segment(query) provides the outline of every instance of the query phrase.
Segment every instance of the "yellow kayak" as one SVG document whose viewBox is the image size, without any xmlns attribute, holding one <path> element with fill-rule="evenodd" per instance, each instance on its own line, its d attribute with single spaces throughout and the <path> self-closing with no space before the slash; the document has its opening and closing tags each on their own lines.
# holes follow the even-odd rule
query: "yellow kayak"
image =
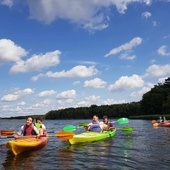
<svg viewBox="0 0 170 170">
<path fill-rule="evenodd" d="M 39 138 L 37 138 L 34 136 L 24 136 L 22 137 L 21 137 L 17 139 L 11 140 L 7 142 L 6 147 L 10 150 L 11 150 L 14 155 L 17 155 L 23 152 L 30 150 L 38 149 L 39 148 L 45 146 L 48 140 L 48 136 L 44 136 Z"/>
</svg>

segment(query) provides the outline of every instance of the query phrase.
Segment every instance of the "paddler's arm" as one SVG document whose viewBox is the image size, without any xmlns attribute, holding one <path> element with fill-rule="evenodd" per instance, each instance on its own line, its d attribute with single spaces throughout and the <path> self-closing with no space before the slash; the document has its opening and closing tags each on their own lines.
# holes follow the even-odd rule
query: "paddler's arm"
<svg viewBox="0 0 170 170">
<path fill-rule="evenodd" d="M 85 129 L 88 131 L 89 131 L 92 125 L 92 123 L 89 123 L 86 127 L 85 125 Z"/>
<path fill-rule="evenodd" d="M 15 139 L 17 139 L 21 136 L 23 136 L 23 133 L 24 125 L 22 126 L 21 127 L 20 131 L 15 133 L 14 136 Z"/>
</svg>

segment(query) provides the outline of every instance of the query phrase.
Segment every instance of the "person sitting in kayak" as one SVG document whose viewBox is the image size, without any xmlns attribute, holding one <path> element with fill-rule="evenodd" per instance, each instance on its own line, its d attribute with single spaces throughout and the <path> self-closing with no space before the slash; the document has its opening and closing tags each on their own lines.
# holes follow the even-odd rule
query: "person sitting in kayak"
<svg viewBox="0 0 170 170">
<path fill-rule="evenodd" d="M 46 128 L 44 124 L 42 122 L 42 118 L 41 117 L 37 117 L 36 120 L 35 126 L 39 131 L 40 135 L 44 135 L 48 132 L 46 132 Z"/>
<path fill-rule="evenodd" d="M 105 114 L 105 116 L 103 116 L 103 123 L 107 125 L 107 128 L 104 130 L 110 130 L 114 129 L 113 123 L 111 122 L 109 122 L 108 118 Z"/>
<path fill-rule="evenodd" d="M 86 130 L 96 132 L 100 132 L 106 129 L 107 127 L 107 125 L 102 122 L 100 122 L 97 115 L 94 115 L 92 121 L 92 122 L 87 125 Z"/>
<path fill-rule="evenodd" d="M 162 117 L 160 116 L 158 120 L 157 119 L 157 123 L 162 123 L 163 121 Z"/>
<path fill-rule="evenodd" d="M 20 137 L 18 136 L 28 136 L 37 135 L 38 138 L 40 136 L 39 131 L 34 125 L 33 122 L 34 120 L 32 116 L 30 116 L 26 118 L 26 124 L 22 126 L 21 125 L 21 130 L 13 137 L 18 138 Z"/>
<path fill-rule="evenodd" d="M 162 123 L 168 123 L 169 122 L 166 118 L 164 115 Z"/>
</svg>

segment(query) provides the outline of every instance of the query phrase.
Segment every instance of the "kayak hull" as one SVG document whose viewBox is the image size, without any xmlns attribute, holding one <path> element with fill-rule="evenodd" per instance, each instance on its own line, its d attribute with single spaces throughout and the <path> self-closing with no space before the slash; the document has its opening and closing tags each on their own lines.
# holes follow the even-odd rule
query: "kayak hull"
<svg viewBox="0 0 170 170">
<path fill-rule="evenodd" d="M 103 140 L 108 138 L 112 138 L 116 133 L 116 129 L 113 129 L 115 130 L 100 132 L 92 132 L 88 131 L 80 134 L 74 135 L 73 138 L 72 138 L 68 140 L 70 144 L 74 144 L 83 143 L 93 142 Z"/>
<path fill-rule="evenodd" d="M 170 122 L 166 123 L 154 123 L 153 126 L 156 127 L 170 127 Z"/>
<path fill-rule="evenodd" d="M 6 147 L 15 155 L 17 155 L 26 151 L 33 150 L 40 148 L 46 145 L 46 144 L 48 140 L 48 136 L 44 137 L 37 138 L 35 137 L 28 137 L 24 136 L 22 137 L 17 139 L 11 140 L 7 142 Z"/>
</svg>

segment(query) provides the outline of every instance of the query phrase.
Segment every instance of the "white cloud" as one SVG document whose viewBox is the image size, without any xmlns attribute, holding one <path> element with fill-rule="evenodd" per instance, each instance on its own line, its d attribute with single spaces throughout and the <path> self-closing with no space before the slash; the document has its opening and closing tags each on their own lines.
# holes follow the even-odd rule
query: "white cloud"
<svg viewBox="0 0 170 170">
<path fill-rule="evenodd" d="M 35 19 L 48 24 L 58 19 L 61 19 L 68 20 L 72 23 L 75 23 L 82 26 L 87 29 L 92 30 L 101 30 L 107 28 L 109 19 L 109 14 L 110 16 L 109 9 L 113 7 L 111 6 L 116 6 L 118 12 L 124 14 L 127 9 L 128 5 L 135 2 L 144 3 L 147 5 L 151 5 L 151 0 L 107 0 L 103 1 L 99 0 L 87 0 L 89 1 L 76 0 L 72 1 L 68 0 L 60 1 L 62 0 L 40 0 L 36 1 L 32 0 L 27 0 L 30 12 L 30 18 Z"/>
<path fill-rule="evenodd" d="M 129 55 L 129 53 L 124 53 L 120 55 L 120 59 L 133 60 L 137 57 L 134 55 Z"/>
<path fill-rule="evenodd" d="M 152 14 L 149 12 L 147 11 L 142 13 L 142 17 L 145 17 L 146 19 L 150 17 L 151 17 Z"/>
<path fill-rule="evenodd" d="M 133 50 L 131 49 L 141 44 L 142 42 L 142 38 L 138 37 L 133 38 L 130 42 L 129 40 L 129 42 L 122 45 L 113 49 L 108 53 L 104 56 L 107 57 L 108 57 L 108 56 L 117 54 L 121 52 L 126 52 L 126 53 L 130 51 L 131 50 Z"/>
<path fill-rule="evenodd" d="M 38 79 L 43 77 L 52 78 L 59 78 L 66 77 L 64 78 L 68 77 L 66 78 L 81 77 L 89 77 L 97 74 L 98 72 L 98 70 L 93 66 L 91 66 L 87 67 L 82 65 L 79 65 L 74 67 L 70 70 L 66 71 L 64 70 L 60 72 L 56 72 L 54 73 L 50 71 L 45 74 L 40 74 L 31 78 L 34 81 L 38 80 Z"/>
<path fill-rule="evenodd" d="M 52 90 L 47 90 L 49 91 L 44 91 L 39 93 L 38 96 L 41 97 L 45 97 L 50 96 L 56 94 L 56 91 Z"/>
<path fill-rule="evenodd" d="M 157 50 L 157 53 L 162 56 L 170 56 L 170 52 L 167 52 L 167 46 L 163 45 Z"/>
<path fill-rule="evenodd" d="M 26 104 L 23 100 L 22 102 L 18 103 L 18 106 L 24 106 Z"/>
<path fill-rule="evenodd" d="M 66 90 L 68 91 L 64 91 L 60 93 L 58 93 L 56 97 L 58 98 L 65 99 L 71 99 L 76 97 L 76 91 L 74 90 Z"/>
<path fill-rule="evenodd" d="M 154 21 L 152 22 L 154 27 L 158 26 L 157 25 L 157 23 L 158 22 Z"/>
<path fill-rule="evenodd" d="M 49 105 L 51 102 L 51 100 L 49 99 L 45 99 L 42 103 L 45 105 Z"/>
<path fill-rule="evenodd" d="M 169 78 L 167 77 L 163 77 L 158 79 L 158 83 L 162 83 L 161 84 L 165 83 L 165 79 Z"/>
<path fill-rule="evenodd" d="M 170 34 L 163 36 L 163 39 L 167 39 L 170 38 Z"/>
<path fill-rule="evenodd" d="M 77 103 L 77 107 L 78 106 L 84 107 L 82 106 L 86 107 L 84 106 L 89 106 L 93 104 L 97 104 L 95 103 L 100 102 L 100 98 L 101 100 L 100 96 L 97 96 L 93 95 L 88 97 L 87 97 L 83 100 Z"/>
<path fill-rule="evenodd" d="M 91 80 L 86 80 L 84 83 L 84 87 L 98 88 L 104 88 L 107 83 L 104 81 L 103 81 L 99 78 L 95 78 Z"/>
<path fill-rule="evenodd" d="M 135 88 L 142 87 L 144 83 L 143 79 L 139 76 L 134 74 L 135 75 L 129 76 L 131 77 L 125 76 L 123 76 L 118 79 L 120 80 L 118 80 L 113 84 L 108 87 L 108 90 L 111 91 L 124 91 Z"/>
<path fill-rule="evenodd" d="M 48 52 L 45 54 L 33 55 L 32 57 L 25 61 L 21 60 L 16 63 L 11 69 L 10 72 L 13 73 L 20 73 L 18 72 L 25 73 L 34 71 L 38 71 L 41 70 L 45 68 L 48 68 L 55 65 L 59 64 L 60 60 L 59 59 L 59 55 L 62 53 L 58 50 L 52 52 Z"/>
<path fill-rule="evenodd" d="M 14 0 L 0 0 L 0 4 L 5 5 L 11 7 L 12 7 L 14 2 L 12 1 Z"/>
<path fill-rule="evenodd" d="M 132 97 L 136 97 L 141 96 L 147 92 L 151 90 L 151 88 L 149 87 L 143 87 L 142 89 L 136 92 L 133 92 L 129 95 Z"/>
<path fill-rule="evenodd" d="M 1 98 L 1 101 L 9 102 L 16 101 L 27 95 L 29 95 L 35 92 L 31 89 L 29 88 L 27 88 L 23 90 L 15 90 L 13 93 L 5 95 Z"/>
<path fill-rule="evenodd" d="M 80 81 L 74 81 L 73 84 L 74 85 L 80 84 Z"/>
<path fill-rule="evenodd" d="M 145 73 L 144 77 L 160 77 L 164 76 L 168 75 L 166 76 L 170 75 L 170 64 L 162 65 L 154 65 L 156 64 L 149 66 L 146 70 L 146 75 Z"/>
<path fill-rule="evenodd" d="M 57 104 L 63 107 L 59 107 L 61 108 L 67 108 L 65 107 L 66 105 L 68 109 L 68 104 L 71 104 L 73 101 L 73 99 L 67 99 L 63 100 L 57 100 Z"/>
<path fill-rule="evenodd" d="M 12 41 L 8 39 L 0 39 L 0 62 L 4 63 L 7 62 L 16 62 L 21 60 L 21 57 L 23 57 L 27 55 L 27 51 L 26 51 L 21 47 L 17 45 Z"/>
<path fill-rule="evenodd" d="M 108 99 L 104 101 L 103 104 L 106 105 L 119 104 L 124 103 L 128 103 L 124 100 L 117 101 L 113 99 Z"/>
</svg>

